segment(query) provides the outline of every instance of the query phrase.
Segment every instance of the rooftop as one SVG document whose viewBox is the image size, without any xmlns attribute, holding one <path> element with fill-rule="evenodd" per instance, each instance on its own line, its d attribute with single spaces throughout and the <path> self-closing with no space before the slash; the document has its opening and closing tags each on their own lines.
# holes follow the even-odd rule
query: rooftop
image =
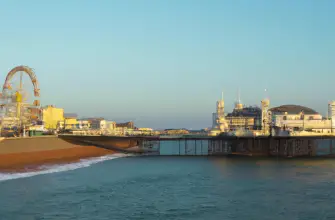
<svg viewBox="0 0 335 220">
<path fill-rule="evenodd" d="M 289 114 L 298 114 L 302 112 L 303 110 L 304 114 L 319 114 L 319 113 L 312 109 L 307 107 L 298 105 L 294 105 L 290 104 L 291 105 L 283 105 L 269 109 L 271 110 L 269 111 L 282 113 L 287 112 Z"/>
<path fill-rule="evenodd" d="M 255 106 L 247 106 L 249 107 L 244 107 L 241 109 L 234 109 L 233 112 L 227 114 L 227 117 L 255 117 L 261 115 L 261 109 L 259 107 Z"/>
<path fill-rule="evenodd" d="M 79 116 L 75 113 L 64 113 L 64 117 L 67 118 L 76 118 Z"/>
</svg>

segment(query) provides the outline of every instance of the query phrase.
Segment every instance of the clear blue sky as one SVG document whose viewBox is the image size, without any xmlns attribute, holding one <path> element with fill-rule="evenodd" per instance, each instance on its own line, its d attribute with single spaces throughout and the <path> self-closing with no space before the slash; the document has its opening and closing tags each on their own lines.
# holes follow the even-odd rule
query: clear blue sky
<svg viewBox="0 0 335 220">
<path fill-rule="evenodd" d="M 132 119 L 140 126 L 147 126 L 156 128 L 175 127 L 198 128 L 211 126 L 211 112 L 215 111 L 215 103 L 224 89 L 226 111 L 232 110 L 239 87 L 241 91 L 241 99 L 244 104 L 259 104 L 264 95 L 264 88 L 267 88 L 272 106 L 292 103 L 310 106 L 325 115 L 328 100 L 335 99 L 335 0 L 272 0 L 230 0 L 126 0 L 114 1 L 70 0 L 46 1 L 0 0 L 0 70 L 3 80 L 10 69 L 17 65 L 27 65 L 35 69 L 41 88 L 41 101 L 43 105 L 50 104 L 65 108 L 66 112 L 75 112 L 82 116 L 104 116 L 118 121 Z"/>
</svg>

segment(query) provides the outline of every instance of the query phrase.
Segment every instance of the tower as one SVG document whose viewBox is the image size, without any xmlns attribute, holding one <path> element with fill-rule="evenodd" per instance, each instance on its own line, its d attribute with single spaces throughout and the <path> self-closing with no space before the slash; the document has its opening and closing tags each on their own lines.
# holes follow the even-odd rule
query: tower
<svg viewBox="0 0 335 220">
<path fill-rule="evenodd" d="M 270 116 L 271 112 L 269 110 L 269 106 L 270 102 L 269 99 L 266 98 L 261 101 L 261 111 L 262 113 L 261 118 L 262 126 L 262 130 L 264 134 L 268 134 L 269 132 L 269 126 L 271 122 L 270 120 Z"/>
<path fill-rule="evenodd" d="M 235 104 L 235 109 L 239 110 L 243 109 L 243 104 L 241 103 L 240 94 L 240 88 L 238 91 L 238 98 Z"/>
<path fill-rule="evenodd" d="M 216 112 L 214 113 L 212 113 L 212 128 L 216 128 L 217 126 L 217 116 Z"/>
<path fill-rule="evenodd" d="M 223 91 L 222 94 L 221 100 L 217 101 L 216 106 L 216 112 L 212 114 L 213 120 L 213 129 L 218 129 L 222 132 L 226 130 L 228 127 L 228 125 L 225 119 L 224 110 L 224 106 Z"/>
<path fill-rule="evenodd" d="M 224 104 L 223 95 L 223 91 L 222 94 L 221 100 L 217 101 L 217 110 L 216 108 L 217 117 L 220 118 L 224 117 Z"/>
</svg>

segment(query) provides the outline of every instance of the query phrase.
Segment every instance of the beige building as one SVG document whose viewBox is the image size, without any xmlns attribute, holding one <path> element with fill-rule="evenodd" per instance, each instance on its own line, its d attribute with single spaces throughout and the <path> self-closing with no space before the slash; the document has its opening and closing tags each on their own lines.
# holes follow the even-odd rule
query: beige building
<svg viewBox="0 0 335 220">
<path fill-rule="evenodd" d="M 106 121 L 106 129 L 109 130 L 115 130 L 116 128 L 116 122 L 112 121 Z"/>
</svg>

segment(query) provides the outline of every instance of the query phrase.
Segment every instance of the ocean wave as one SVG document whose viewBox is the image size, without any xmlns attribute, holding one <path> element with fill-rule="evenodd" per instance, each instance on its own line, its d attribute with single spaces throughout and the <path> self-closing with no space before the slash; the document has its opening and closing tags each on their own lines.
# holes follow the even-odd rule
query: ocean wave
<svg viewBox="0 0 335 220">
<path fill-rule="evenodd" d="M 82 159 L 78 162 L 62 164 L 46 165 L 42 165 L 38 167 L 36 171 L 29 172 L 11 173 L 0 173 L 0 182 L 10 180 L 30 177 L 38 175 L 48 174 L 62 172 L 74 170 L 91 166 L 91 165 L 99 163 L 105 161 L 119 158 L 128 156 L 132 156 L 131 155 L 121 154 L 112 154 L 114 155 L 109 155 L 98 157 L 91 158 L 87 159 Z"/>
</svg>

